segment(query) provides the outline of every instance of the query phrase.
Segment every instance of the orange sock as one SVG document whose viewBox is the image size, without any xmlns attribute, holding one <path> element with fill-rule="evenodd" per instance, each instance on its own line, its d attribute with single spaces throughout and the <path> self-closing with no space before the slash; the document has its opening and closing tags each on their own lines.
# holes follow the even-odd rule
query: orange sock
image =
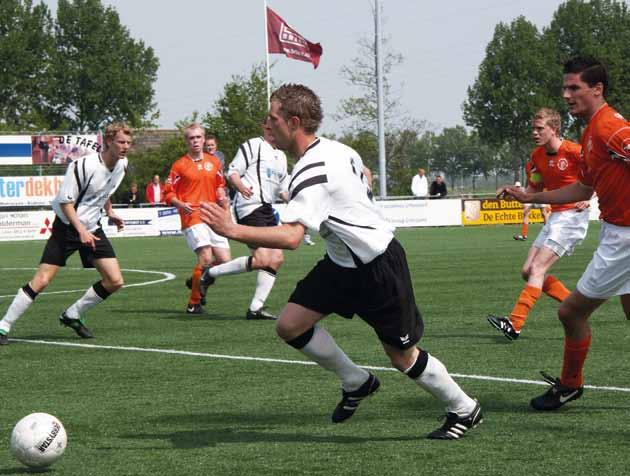
<svg viewBox="0 0 630 476">
<path fill-rule="evenodd" d="M 524 237 L 527 237 L 528 229 L 528 223 L 523 223 L 522 226 L 520 235 Z"/>
<path fill-rule="evenodd" d="M 571 340 L 567 337 L 565 337 L 563 366 L 560 381 L 562 384 L 572 388 L 577 388 L 583 386 L 583 368 L 591 342 L 592 335 L 580 341 L 575 341 Z"/>
<path fill-rule="evenodd" d="M 542 291 L 546 294 L 559 302 L 564 301 L 571 293 L 556 277 L 552 275 L 548 275 L 545 279 L 543 286 Z"/>
<path fill-rule="evenodd" d="M 540 296 L 542 292 L 542 289 L 527 285 L 526 285 L 520 295 L 509 317 L 512 324 L 515 330 L 520 331 L 524 324 L 529 313 Z"/>
<path fill-rule="evenodd" d="M 192 277 L 192 288 L 189 300 L 189 304 L 199 304 L 201 300 L 201 296 L 199 290 L 199 285 L 200 279 L 202 272 L 202 268 L 198 263 L 193 270 Z"/>
</svg>

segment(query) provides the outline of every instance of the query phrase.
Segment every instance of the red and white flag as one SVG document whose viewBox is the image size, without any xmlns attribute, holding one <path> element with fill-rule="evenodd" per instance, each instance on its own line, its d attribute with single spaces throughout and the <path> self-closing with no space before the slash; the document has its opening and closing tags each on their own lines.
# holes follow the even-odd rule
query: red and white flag
<svg viewBox="0 0 630 476">
<path fill-rule="evenodd" d="M 267 23 L 268 53 L 277 53 L 284 54 L 288 57 L 298 60 L 312 63 L 316 69 L 323 51 L 321 45 L 312 43 L 307 40 L 294 29 L 290 26 L 279 16 L 267 6 Z"/>
</svg>

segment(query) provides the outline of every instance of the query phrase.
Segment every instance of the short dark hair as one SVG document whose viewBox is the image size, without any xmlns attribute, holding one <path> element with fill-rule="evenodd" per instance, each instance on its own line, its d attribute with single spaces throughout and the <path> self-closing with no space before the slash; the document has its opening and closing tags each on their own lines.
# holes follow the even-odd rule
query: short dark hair
<svg viewBox="0 0 630 476">
<path fill-rule="evenodd" d="M 603 87 L 603 95 L 605 96 L 608 89 L 608 75 L 606 66 L 599 60 L 593 57 L 573 57 L 564 64 L 564 74 L 580 74 L 580 79 L 589 85 L 589 87 L 593 87 L 598 83 L 602 83 Z"/>
<path fill-rule="evenodd" d="M 215 140 L 215 142 L 218 142 L 216 135 L 212 134 L 206 134 L 205 136 L 205 140 L 209 140 L 210 139 Z"/>
<path fill-rule="evenodd" d="M 285 84 L 272 93 L 270 100 L 280 102 L 280 112 L 286 120 L 294 116 L 300 119 L 305 132 L 311 134 L 315 133 L 319 127 L 323 118 L 323 114 L 320 99 L 311 89 L 303 85 L 297 84 Z"/>
</svg>

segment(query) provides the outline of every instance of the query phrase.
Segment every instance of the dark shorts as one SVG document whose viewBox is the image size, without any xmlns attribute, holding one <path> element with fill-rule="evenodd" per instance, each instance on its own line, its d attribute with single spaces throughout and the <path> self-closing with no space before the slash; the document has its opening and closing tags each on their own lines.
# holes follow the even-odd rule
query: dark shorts
<svg viewBox="0 0 630 476">
<path fill-rule="evenodd" d="M 53 223 L 53 231 L 44 249 L 40 263 L 50 264 L 60 266 L 65 266 L 67 259 L 78 249 L 84 269 L 85 268 L 94 268 L 93 260 L 104 258 L 115 258 L 116 256 L 112 246 L 106 235 L 100 227 L 92 232 L 99 240 L 95 241 L 96 245 L 95 250 L 88 246 L 84 246 L 79 239 L 79 234 L 73 226 L 64 224 L 57 216 Z"/>
<path fill-rule="evenodd" d="M 278 224 L 273 207 L 269 204 L 264 204 L 257 208 L 253 212 L 242 218 L 237 218 L 237 223 L 243 225 L 257 227 L 266 227 L 277 226 Z M 251 249 L 256 249 L 256 247 L 249 245 L 247 246 Z"/>
<path fill-rule="evenodd" d="M 369 263 L 358 268 L 347 268 L 337 265 L 326 255 L 297 285 L 288 301 L 323 314 L 337 313 L 345 318 L 351 318 L 356 314 L 372 327 L 381 341 L 398 348 L 405 349 L 412 347 L 419 341 L 423 334 L 424 327 L 421 315 L 416 305 L 411 279 L 404 250 L 397 240 L 393 239 L 384 253 Z"/>
<path fill-rule="evenodd" d="M 270 204 L 263 204 L 245 217 L 241 218 L 237 218 L 237 223 L 242 225 L 258 227 L 276 226 L 277 222 L 273 208 Z"/>
</svg>

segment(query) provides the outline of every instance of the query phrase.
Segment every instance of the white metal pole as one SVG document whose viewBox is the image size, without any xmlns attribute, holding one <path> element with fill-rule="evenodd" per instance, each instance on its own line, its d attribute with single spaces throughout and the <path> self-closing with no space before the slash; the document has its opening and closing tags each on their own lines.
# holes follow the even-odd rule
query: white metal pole
<svg viewBox="0 0 630 476">
<path fill-rule="evenodd" d="M 266 68 L 267 90 L 267 107 L 269 110 L 270 104 L 270 96 L 271 92 L 270 77 L 269 50 L 268 37 L 268 29 L 267 6 L 267 2 L 268 1 L 264 0 L 264 12 L 265 26 L 264 30 L 265 38 L 265 46 Z"/>
<path fill-rule="evenodd" d="M 377 99 L 378 121 L 378 135 L 379 157 L 379 181 L 380 197 L 383 198 L 387 197 L 386 157 L 385 144 L 384 121 L 383 86 L 383 75 L 382 52 L 381 28 L 380 7 L 379 0 L 375 0 L 375 41 L 376 63 Z"/>
</svg>

